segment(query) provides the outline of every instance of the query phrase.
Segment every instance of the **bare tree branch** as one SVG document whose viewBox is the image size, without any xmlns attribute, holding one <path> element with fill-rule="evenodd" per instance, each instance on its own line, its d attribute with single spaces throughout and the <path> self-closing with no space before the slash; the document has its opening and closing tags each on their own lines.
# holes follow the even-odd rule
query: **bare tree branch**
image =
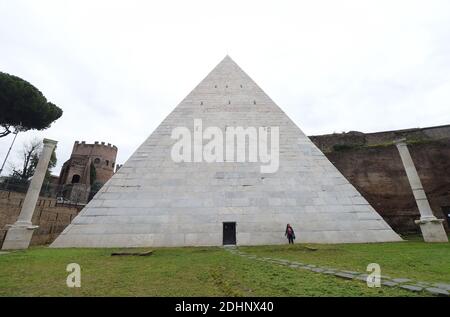
<svg viewBox="0 0 450 317">
<path fill-rule="evenodd" d="M 8 126 L 3 125 L 2 128 L 3 126 L 4 131 L 0 132 L 0 138 L 4 137 L 10 134 L 11 133 L 13 132 L 9 129 L 12 127 L 8 125 Z"/>
</svg>

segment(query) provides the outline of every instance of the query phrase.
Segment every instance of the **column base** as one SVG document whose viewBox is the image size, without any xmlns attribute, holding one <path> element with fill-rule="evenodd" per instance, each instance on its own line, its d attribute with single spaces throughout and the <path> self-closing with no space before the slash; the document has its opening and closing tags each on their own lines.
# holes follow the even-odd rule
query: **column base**
<svg viewBox="0 0 450 317">
<path fill-rule="evenodd" d="M 9 227 L 7 232 L 2 246 L 2 250 L 17 250 L 28 249 L 35 229 L 39 226 L 34 226 L 30 224 L 25 225 L 19 224 L 14 224 Z"/>
<path fill-rule="evenodd" d="M 419 225 L 425 242 L 448 242 L 448 238 L 443 225 L 443 219 L 438 219 L 434 217 L 432 218 L 421 218 L 420 220 L 416 220 L 415 223 Z"/>
</svg>

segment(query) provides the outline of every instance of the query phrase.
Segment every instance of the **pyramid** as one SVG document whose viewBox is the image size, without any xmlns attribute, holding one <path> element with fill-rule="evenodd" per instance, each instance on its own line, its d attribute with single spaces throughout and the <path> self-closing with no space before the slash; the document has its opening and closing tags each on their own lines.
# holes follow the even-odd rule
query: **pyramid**
<svg viewBox="0 0 450 317">
<path fill-rule="evenodd" d="M 166 118 L 53 243 L 51 247 L 79 247 L 220 246 L 228 243 L 240 245 L 258 245 L 287 243 L 285 232 L 286 224 L 291 224 L 296 233 L 296 242 L 315 243 L 355 243 L 401 241 L 399 237 L 360 194 L 296 125 L 228 55 L 207 76 Z M 243 162 L 225 158 L 223 162 L 219 160 L 213 162 L 197 161 L 175 161 L 172 157 L 172 149 L 177 140 L 171 137 L 173 130 L 179 126 L 194 130 L 194 120 L 200 120 L 203 128 L 217 127 L 224 131 L 230 127 L 279 127 L 279 163 L 275 172 L 261 172 L 263 163 L 247 160 Z"/>
</svg>

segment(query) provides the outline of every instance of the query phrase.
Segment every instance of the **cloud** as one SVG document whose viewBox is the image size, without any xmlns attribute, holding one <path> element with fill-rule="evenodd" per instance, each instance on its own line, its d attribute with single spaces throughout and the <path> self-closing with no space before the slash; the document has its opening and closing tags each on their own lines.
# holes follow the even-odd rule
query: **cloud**
<svg viewBox="0 0 450 317">
<path fill-rule="evenodd" d="M 103 141 L 117 145 L 119 149 L 118 163 L 124 162 L 164 118 L 228 52 L 248 73 L 308 135 L 354 130 L 366 132 L 445 124 L 449 123 L 450 43 L 450 3 L 446 1 L 178 1 L 151 2 L 147 1 L 27 0 L 4 1 L 0 2 L 0 70 L 20 76 L 36 85 L 49 99 L 64 108 L 64 116 L 49 129 L 41 132 L 29 132 L 19 135 L 16 150 L 20 148 L 20 143 L 35 137 L 48 137 L 59 141 L 57 174 L 63 162 L 69 158 L 74 140 Z M 0 139 L 0 160 L 4 157 L 12 137 Z"/>
</svg>

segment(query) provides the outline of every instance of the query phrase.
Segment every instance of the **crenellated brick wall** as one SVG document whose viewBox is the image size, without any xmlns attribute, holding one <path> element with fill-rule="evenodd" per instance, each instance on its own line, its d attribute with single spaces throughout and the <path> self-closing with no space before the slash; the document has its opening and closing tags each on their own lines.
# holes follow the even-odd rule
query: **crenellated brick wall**
<svg viewBox="0 0 450 317">
<path fill-rule="evenodd" d="M 368 133 L 364 133 L 356 131 L 313 136 L 308 136 L 324 154 L 335 151 L 335 146 L 341 147 L 354 148 L 365 146 L 375 146 L 392 144 L 395 139 L 404 138 L 415 141 L 433 141 L 450 138 L 450 125 L 441 125 L 443 126 L 438 126 L 422 128 L 417 128 Z"/>
<path fill-rule="evenodd" d="M 322 147 L 327 157 L 350 182 L 369 202 L 397 233 L 403 233 L 420 232 L 419 228 L 413 221 L 421 218 L 399 154 L 395 145 L 387 143 L 379 146 L 359 146 L 344 148 L 338 151 L 331 150 L 332 146 L 329 135 L 321 137 L 317 136 L 313 140 L 318 147 Z M 437 140 L 429 140 L 418 142 L 413 142 L 408 145 L 413 160 L 434 214 L 441 219 L 445 219 L 444 226 L 449 232 L 449 219 L 443 211 L 450 208 L 450 138 L 443 138 L 442 133 Z M 335 144 L 344 144 L 349 141 L 348 134 L 340 139 L 336 136 L 332 137 Z M 442 128 L 435 130 L 442 132 Z"/>
</svg>

